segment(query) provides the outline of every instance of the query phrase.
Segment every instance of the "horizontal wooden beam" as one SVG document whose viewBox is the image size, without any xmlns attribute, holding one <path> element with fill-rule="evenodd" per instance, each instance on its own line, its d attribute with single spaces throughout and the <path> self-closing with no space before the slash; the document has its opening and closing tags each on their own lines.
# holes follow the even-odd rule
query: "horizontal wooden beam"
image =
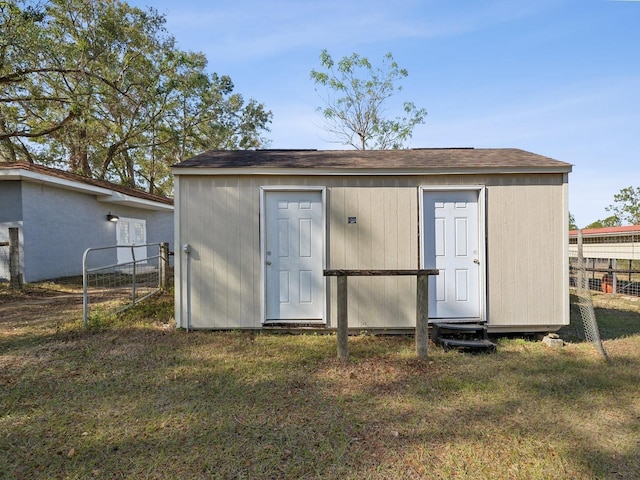
<svg viewBox="0 0 640 480">
<path fill-rule="evenodd" d="M 438 269 L 398 270 L 357 270 L 333 269 L 323 271 L 324 276 L 337 276 L 337 348 L 338 358 L 343 361 L 349 361 L 348 348 L 348 301 L 347 276 L 417 276 L 416 323 L 415 337 L 416 343 L 416 351 L 419 358 L 427 360 L 428 328 L 428 276 L 440 274 Z"/>
<path fill-rule="evenodd" d="M 438 275 L 440 270 L 434 269 L 399 270 L 386 270 L 382 269 L 364 270 L 329 269 L 323 271 L 324 276 L 334 276 L 338 277 L 343 276 L 419 276 Z"/>
</svg>

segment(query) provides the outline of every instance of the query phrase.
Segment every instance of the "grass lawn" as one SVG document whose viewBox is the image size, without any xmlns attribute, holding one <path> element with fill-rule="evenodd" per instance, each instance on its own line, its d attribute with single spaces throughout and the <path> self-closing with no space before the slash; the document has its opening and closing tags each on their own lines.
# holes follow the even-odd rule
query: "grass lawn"
<svg viewBox="0 0 640 480">
<path fill-rule="evenodd" d="M 67 285 L 63 289 L 61 304 L 41 294 L 56 285 L 36 288 L 37 298 L 17 309 L 16 298 L 0 295 L 0 477 L 10 479 L 52 478 L 253 479 L 342 478 L 346 479 L 477 478 L 496 479 L 640 479 L 640 302 L 603 295 L 594 298 L 610 363 L 605 363 L 590 344 L 570 343 L 560 350 L 549 349 L 540 342 L 517 339 L 500 339 L 497 354 L 472 355 L 430 347 L 428 363 L 415 359 L 413 338 L 362 335 L 350 338 L 351 364 L 335 361 L 336 339 L 334 335 L 290 335 L 177 331 L 172 324 L 172 297 L 161 295 L 114 319 L 95 319 L 89 329 L 82 329 L 81 306 Z"/>
</svg>

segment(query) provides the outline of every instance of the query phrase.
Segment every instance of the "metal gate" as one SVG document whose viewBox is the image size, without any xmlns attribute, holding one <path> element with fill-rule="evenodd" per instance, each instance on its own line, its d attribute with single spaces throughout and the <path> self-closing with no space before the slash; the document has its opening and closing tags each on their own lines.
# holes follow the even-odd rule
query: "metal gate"
<svg viewBox="0 0 640 480">
<path fill-rule="evenodd" d="M 133 246 L 112 246 L 89 248 L 83 253 L 83 323 L 87 326 L 91 307 L 106 313 L 116 313 L 132 306 L 165 288 L 167 283 L 169 266 L 169 252 L 167 243 L 153 243 Z M 130 249 L 132 261 L 119 263 L 109 262 L 109 259 L 117 258 L 117 249 Z M 144 257 L 140 256 L 141 251 L 148 253 Z"/>
</svg>

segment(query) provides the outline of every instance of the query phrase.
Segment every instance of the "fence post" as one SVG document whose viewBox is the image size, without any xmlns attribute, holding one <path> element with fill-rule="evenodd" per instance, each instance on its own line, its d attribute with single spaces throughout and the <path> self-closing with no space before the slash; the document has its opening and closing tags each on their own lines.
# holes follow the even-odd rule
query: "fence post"
<svg viewBox="0 0 640 480">
<path fill-rule="evenodd" d="M 423 360 L 427 360 L 428 326 L 428 284 L 429 276 L 425 274 L 418 274 L 417 277 L 416 314 L 416 329 L 415 333 L 416 349 L 417 356 Z"/>
<path fill-rule="evenodd" d="M 10 288 L 22 288 L 23 282 L 20 266 L 19 229 L 15 227 L 11 227 L 9 230 L 9 256 L 10 284 Z"/>
<path fill-rule="evenodd" d="M 83 323 L 84 327 L 88 327 L 88 313 L 89 309 L 88 284 L 87 259 L 88 254 L 91 249 L 89 248 L 84 251 L 82 259 L 83 285 Z"/>
<path fill-rule="evenodd" d="M 137 264 L 135 254 L 134 246 L 132 244 L 131 249 L 131 253 L 133 262 L 132 269 L 132 304 L 135 305 L 136 303 L 136 268 Z"/>
<path fill-rule="evenodd" d="M 348 307 L 347 298 L 347 275 L 338 275 L 337 278 L 337 354 L 339 359 L 343 361 L 349 361 L 348 348 L 348 320 L 347 311 Z"/>
<path fill-rule="evenodd" d="M 577 249 L 578 261 L 577 265 L 578 271 L 578 288 L 585 288 L 588 292 L 589 288 L 589 281 L 586 270 L 584 261 L 583 246 L 583 233 L 582 229 L 578 229 L 577 236 Z"/>
<path fill-rule="evenodd" d="M 169 260 L 169 244 L 166 242 L 162 242 L 160 245 L 160 288 L 164 290 L 167 288 L 168 282 Z"/>
</svg>

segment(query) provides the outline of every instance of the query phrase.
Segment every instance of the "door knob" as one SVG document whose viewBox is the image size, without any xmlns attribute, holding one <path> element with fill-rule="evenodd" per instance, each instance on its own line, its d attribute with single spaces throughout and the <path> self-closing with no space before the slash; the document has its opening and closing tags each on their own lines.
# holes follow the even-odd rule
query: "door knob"
<svg viewBox="0 0 640 480">
<path fill-rule="evenodd" d="M 481 262 L 477 259 L 474 259 L 473 261 L 474 263 L 479 265 L 480 263 Z"/>
<path fill-rule="evenodd" d="M 267 265 L 271 265 L 271 261 L 267 261 L 266 263 Z"/>
</svg>

